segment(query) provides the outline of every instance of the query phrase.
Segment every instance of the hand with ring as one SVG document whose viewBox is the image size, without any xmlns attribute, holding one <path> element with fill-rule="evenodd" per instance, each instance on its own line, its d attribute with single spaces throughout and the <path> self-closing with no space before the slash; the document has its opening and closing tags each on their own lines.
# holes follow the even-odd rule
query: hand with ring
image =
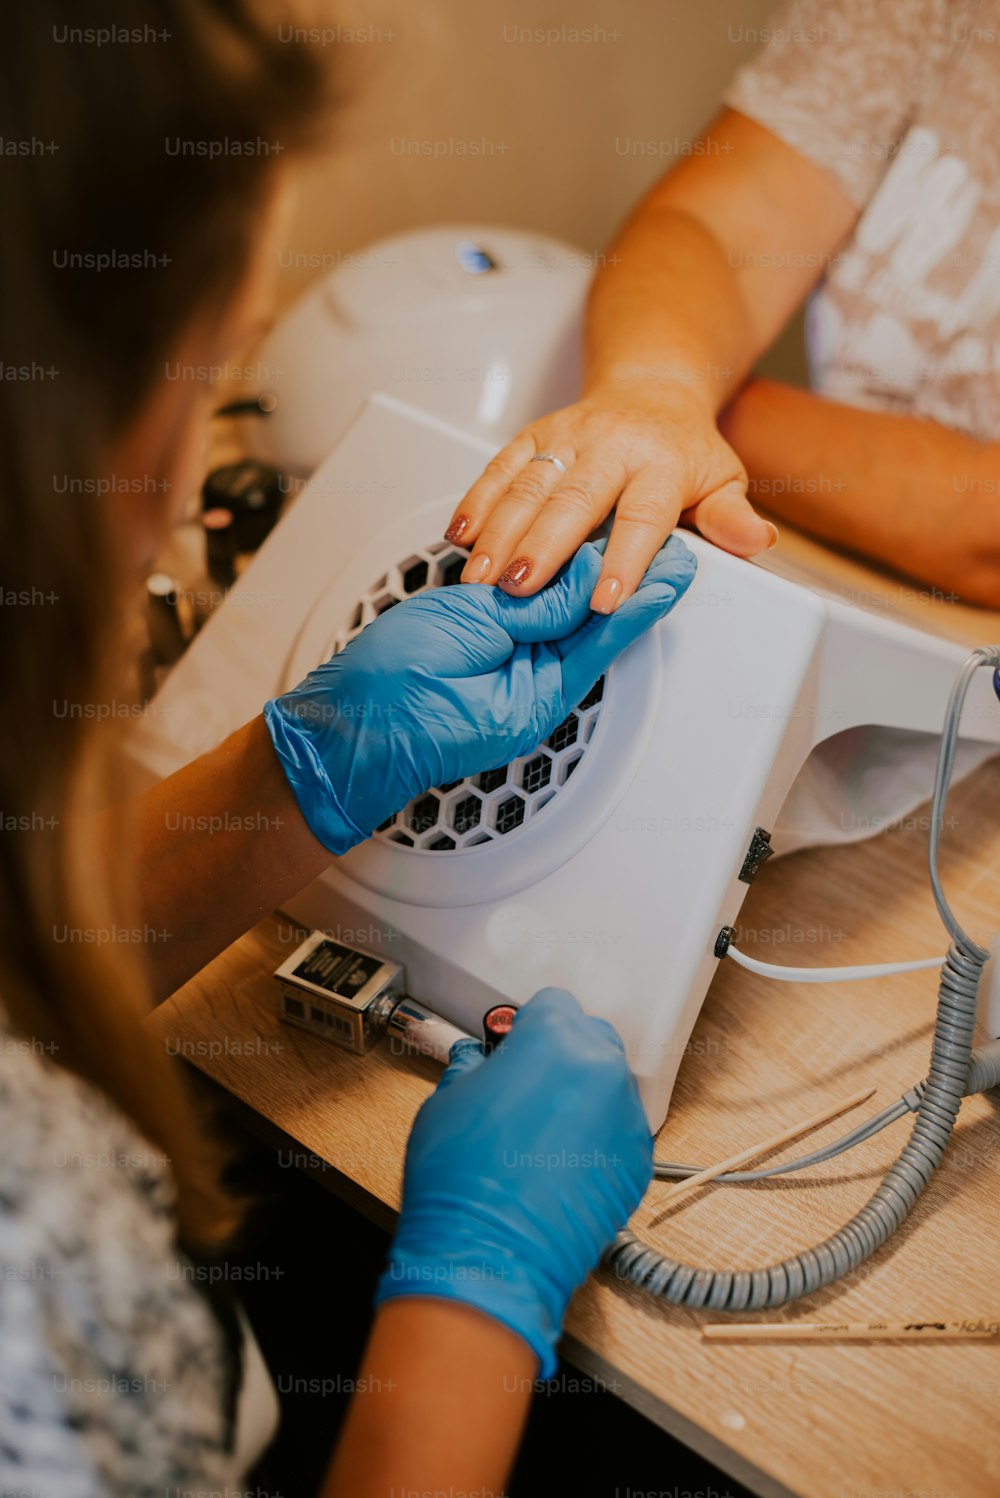
<svg viewBox="0 0 1000 1498">
<path fill-rule="evenodd" d="M 448 540 L 471 550 L 461 581 L 494 584 L 514 596 L 528 596 L 544 586 L 615 508 L 616 512 L 600 575 L 589 603 L 596 612 L 611 613 L 634 592 L 654 556 L 680 521 L 727 551 L 748 558 L 775 544 L 777 528 L 757 515 L 746 496 L 748 478 L 739 458 L 719 434 L 712 409 L 704 399 L 682 386 L 656 392 L 620 383 L 595 389 L 577 403 L 531 423 L 494 457 L 457 507 L 446 533 Z"/>
</svg>

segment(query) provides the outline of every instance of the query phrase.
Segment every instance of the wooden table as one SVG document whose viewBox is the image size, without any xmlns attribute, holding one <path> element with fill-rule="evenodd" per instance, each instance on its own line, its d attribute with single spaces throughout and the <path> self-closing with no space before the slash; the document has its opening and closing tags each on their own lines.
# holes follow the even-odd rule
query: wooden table
<svg viewBox="0 0 1000 1498">
<path fill-rule="evenodd" d="M 657 1306 L 600 1272 L 575 1296 L 563 1347 L 570 1359 L 691 1447 L 761 1494 L 795 1494 L 818 1498 L 980 1498 L 1000 1492 L 1000 1343 L 714 1345 L 701 1342 L 698 1327 L 716 1316 Z M 868 1084 L 879 1088 L 864 1114 L 892 1101 L 926 1072 L 937 974 L 920 972 L 877 985 L 778 986 L 723 962 L 694 1032 L 656 1152 L 661 1157 L 711 1163 Z M 299 933 L 278 916 L 261 923 L 164 1004 L 151 1021 L 173 1048 L 253 1110 L 272 1137 L 300 1154 L 303 1168 L 323 1164 L 326 1183 L 388 1226 L 399 1205 L 403 1153 L 413 1115 L 440 1073 L 428 1061 L 391 1055 L 387 1046 L 359 1059 L 277 1022 L 272 973 Z M 771 1317 L 811 1320 L 996 1318 L 1000 1310 L 1000 1123 L 995 1097 L 979 1096 L 965 1103 L 948 1156 L 900 1233 L 851 1279 Z M 926 878 L 927 808 L 861 845 L 800 853 L 771 865 L 746 896 L 739 927 L 756 935 L 755 953 L 783 963 L 886 961 L 945 949 Z M 661 1207 L 665 1187 L 654 1184 L 633 1223 L 641 1234 L 687 1262 L 727 1268 L 769 1263 L 826 1236 L 862 1205 L 900 1149 L 909 1123 L 900 1123 L 838 1161 L 789 1180 L 747 1189 L 709 1187 L 670 1214 Z M 987 942 L 1000 923 L 1000 767 L 988 763 L 953 792 L 942 868 L 948 895 L 972 935 Z M 1000 639 L 1000 615 L 956 605 L 815 546 L 787 529 L 771 566 L 794 568 L 871 606 L 972 644 Z M 810 1138 L 809 1147 L 839 1134 L 860 1115 L 850 1115 Z"/>
</svg>

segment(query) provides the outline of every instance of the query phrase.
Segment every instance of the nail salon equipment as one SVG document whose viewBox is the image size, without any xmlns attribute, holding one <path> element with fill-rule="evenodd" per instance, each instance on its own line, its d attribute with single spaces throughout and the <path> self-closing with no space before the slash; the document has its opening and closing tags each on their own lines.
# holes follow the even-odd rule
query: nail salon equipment
<svg viewBox="0 0 1000 1498">
<path fill-rule="evenodd" d="M 140 690 L 146 702 L 162 682 L 164 668 L 174 665 L 235 583 L 245 559 L 259 547 L 278 520 L 289 484 L 273 467 L 251 458 L 217 467 L 208 474 L 202 486 L 197 524 L 186 524 L 174 534 L 181 539 L 172 559 L 177 573 L 153 572 L 145 581 L 145 622 L 150 645 L 140 660 Z M 258 403 L 239 401 L 214 413 L 220 415 Z"/>
<path fill-rule="evenodd" d="M 947 781 L 1000 744 L 1000 713 L 986 672 L 964 663 L 965 650 L 686 538 L 699 559 L 698 575 L 683 606 L 630 649 L 539 749 L 502 770 L 427 790 L 285 907 L 294 920 L 329 934 L 372 927 L 383 933 L 416 998 L 462 1029 L 477 1031 L 484 1011 L 497 1004 L 519 1003 L 547 984 L 565 987 L 620 1031 L 654 1129 L 667 1113 L 673 1081 L 717 963 L 720 932 L 736 925 L 743 896 L 769 855 L 769 836 L 811 755 L 828 749 L 849 791 L 852 735 L 860 730 L 944 737 L 935 790 L 932 871 Z M 143 776 L 158 778 L 212 746 L 402 597 L 457 580 L 463 554 L 440 539 L 454 506 L 492 452 L 529 416 L 572 397 L 572 353 L 585 277 L 559 263 L 537 272 L 550 292 L 521 309 L 493 290 L 510 255 L 512 285 L 520 275 L 516 236 L 432 231 L 375 248 L 364 277 L 341 270 L 317 285 L 277 332 L 270 361 L 288 371 L 274 414 L 253 426 L 257 452 L 286 469 L 298 444 L 299 470 L 313 475 L 242 576 L 241 604 L 220 607 L 178 665 L 132 742 Z M 772 1270 L 718 1274 L 673 1265 L 624 1235 L 615 1250 L 617 1268 L 662 1298 L 733 1309 L 779 1303 L 830 1281 L 873 1251 L 901 1220 L 940 1157 L 968 1080 L 976 986 L 988 953 L 960 930 L 932 873 L 939 910 L 951 935 L 931 1069 L 919 1100 L 913 1139 L 868 1208 L 826 1244 Z M 506 368 L 504 402 L 483 403 L 483 380 L 394 378 L 420 347 L 419 370 Z M 464 270 L 458 246 L 482 242 L 498 270 Z M 393 262 L 378 273 L 380 250 Z"/>
<path fill-rule="evenodd" d="M 579 381 L 581 311 L 594 268 L 593 256 L 548 236 L 503 228 L 438 226 L 398 234 L 344 257 L 335 271 L 315 281 L 264 342 L 253 364 L 274 405 L 264 421 L 254 409 L 242 429 L 248 451 L 286 473 L 308 476 L 342 437 L 373 391 L 384 391 L 499 447 L 533 417 L 575 400 Z M 359 497 L 366 492 L 359 474 Z"/>
<path fill-rule="evenodd" d="M 264 721 L 286 780 L 313 836 L 338 858 L 391 826 L 399 808 L 425 801 L 428 786 L 456 786 L 529 758 L 591 694 L 626 648 L 668 615 L 682 600 L 696 573 L 695 558 L 680 536 L 671 536 L 657 553 L 632 595 L 611 615 L 595 615 L 589 604 L 603 565 L 601 543 L 584 542 L 548 586 L 522 599 L 485 585 L 428 589 L 388 610 L 286 691 L 264 703 Z M 460 813 L 462 823 L 482 825 L 472 804 Z"/>
<path fill-rule="evenodd" d="M 902 1102 L 916 1114 L 907 1144 L 872 1197 L 851 1220 L 819 1244 L 765 1268 L 735 1271 L 699 1269 L 678 1263 L 656 1249 L 641 1244 L 629 1230 L 621 1232 L 605 1259 L 621 1276 L 664 1302 L 729 1311 L 780 1306 L 832 1283 L 859 1267 L 900 1227 L 944 1155 L 964 1096 L 1000 1084 L 1000 1045 L 994 1043 L 973 1052 L 979 990 L 991 951 L 981 946 L 963 929 L 949 906 L 941 884 L 938 863 L 941 832 L 962 712 L 971 685 L 981 670 L 1000 666 L 1000 647 L 984 647 L 972 653 L 960 669 L 948 701 L 933 792 L 928 856 L 930 881 L 938 913 L 952 940 L 941 970 L 929 1074 Z M 855 1144 L 892 1120 L 883 1114 L 850 1142 Z M 830 1158 L 821 1150 L 813 1159 Z"/>
<path fill-rule="evenodd" d="M 313 931 L 275 972 L 280 1018 L 362 1056 L 385 1034 L 406 1049 L 447 1065 L 455 1041 L 474 1038 L 405 993 L 405 969 L 373 952 L 332 941 L 324 931 Z M 508 1036 L 517 1011 L 515 1005 L 493 1005 L 482 1018 L 482 1045 L 488 1054 Z"/>
<path fill-rule="evenodd" d="M 246 460 L 214 469 L 203 483 L 201 498 L 201 518 L 205 533 L 207 568 L 210 577 L 224 588 L 232 587 L 237 575 L 237 557 L 257 551 L 277 521 L 285 498 L 281 476 L 273 467 L 254 460 Z"/>
<path fill-rule="evenodd" d="M 319 931 L 311 933 L 275 973 L 279 990 L 279 1011 L 283 1019 L 356 1053 L 363 1056 L 384 1033 L 397 1040 L 407 1049 L 447 1064 L 450 1049 L 457 1040 L 470 1038 L 467 1031 L 461 1030 L 410 997 L 404 989 L 405 975 L 400 965 L 365 950 L 348 947 Z"/>
</svg>

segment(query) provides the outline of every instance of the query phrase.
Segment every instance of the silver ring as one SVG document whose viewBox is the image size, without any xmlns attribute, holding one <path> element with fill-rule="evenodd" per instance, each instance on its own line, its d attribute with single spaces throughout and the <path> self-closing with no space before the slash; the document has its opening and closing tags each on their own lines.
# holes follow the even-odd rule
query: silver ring
<svg viewBox="0 0 1000 1498">
<path fill-rule="evenodd" d="M 553 464 L 561 474 L 566 475 L 567 471 L 566 465 L 555 454 L 548 452 L 536 453 L 530 460 L 532 462 L 548 462 Z"/>
</svg>

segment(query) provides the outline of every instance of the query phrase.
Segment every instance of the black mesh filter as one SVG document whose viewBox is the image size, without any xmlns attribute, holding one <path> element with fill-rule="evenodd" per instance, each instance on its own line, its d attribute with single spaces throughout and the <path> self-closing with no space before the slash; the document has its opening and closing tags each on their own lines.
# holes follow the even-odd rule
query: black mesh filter
<svg viewBox="0 0 1000 1498">
<path fill-rule="evenodd" d="M 379 841 L 437 854 L 487 845 L 514 832 L 543 811 L 565 786 L 587 749 L 601 711 L 604 683 L 603 677 L 536 750 L 505 765 L 424 793 L 382 824 L 372 836 Z M 443 541 L 411 554 L 376 580 L 355 608 L 349 622 L 330 643 L 330 655 L 341 649 L 367 624 L 400 601 L 431 588 L 457 585 L 467 554 Z"/>
</svg>

